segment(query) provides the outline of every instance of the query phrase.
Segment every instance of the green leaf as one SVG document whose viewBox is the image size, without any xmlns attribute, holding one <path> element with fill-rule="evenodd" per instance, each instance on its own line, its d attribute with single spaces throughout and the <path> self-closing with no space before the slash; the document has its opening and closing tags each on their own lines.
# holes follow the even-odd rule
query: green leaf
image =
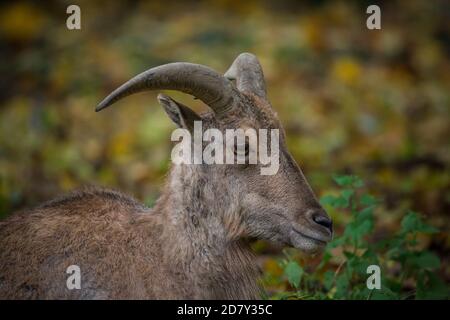
<svg viewBox="0 0 450 320">
<path fill-rule="evenodd" d="M 317 268 L 318 269 L 322 269 L 328 262 L 332 257 L 332 256 L 328 249 L 325 249 L 325 250 L 323 254 L 322 259 L 320 263 Z"/>
<path fill-rule="evenodd" d="M 433 234 L 438 232 L 438 229 L 435 228 L 423 222 L 418 213 L 411 211 L 409 211 L 407 215 L 402 219 L 401 226 L 401 231 L 404 235 L 406 233 L 417 232 Z"/>
<path fill-rule="evenodd" d="M 349 202 L 346 198 L 342 197 L 337 197 L 335 202 L 333 206 L 336 208 L 347 208 L 349 206 Z"/>
<path fill-rule="evenodd" d="M 368 264 L 378 264 L 378 257 L 376 253 L 373 249 L 374 248 L 367 248 L 367 249 L 362 256 Z"/>
<path fill-rule="evenodd" d="M 353 181 L 353 177 L 351 176 L 346 175 L 338 176 L 340 175 L 335 175 L 333 178 L 334 181 L 340 186 L 351 186 L 351 185 Z"/>
<path fill-rule="evenodd" d="M 358 188 L 360 188 L 364 186 L 364 184 L 363 180 L 362 180 L 359 178 L 355 176 L 354 178 L 355 178 L 353 183 L 353 187 Z"/>
<path fill-rule="evenodd" d="M 418 279 L 416 299 L 449 299 L 450 291 L 446 284 L 435 274 L 431 272 L 426 272 L 420 274 Z"/>
<path fill-rule="evenodd" d="M 336 292 L 335 296 L 337 299 L 344 298 L 345 298 L 348 290 L 349 284 L 349 279 L 345 272 L 336 277 Z"/>
<path fill-rule="evenodd" d="M 350 275 L 352 275 L 354 273 L 355 269 L 355 267 L 357 267 L 360 262 L 360 261 L 359 257 L 354 255 L 349 252 L 345 252 L 345 254 L 347 258 L 346 268 L 345 271 Z"/>
<path fill-rule="evenodd" d="M 324 273 L 324 278 L 323 282 L 325 287 L 328 291 L 331 290 L 332 287 L 334 282 L 334 272 L 333 272 L 329 270 Z"/>
<path fill-rule="evenodd" d="M 392 258 L 398 255 L 399 251 L 403 250 L 405 240 L 404 237 L 398 235 L 391 238 L 389 238 L 383 239 L 374 244 L 374 246 L 377 250 L 384 251 L 382 250 L 387 250 L 386 255 L 388 258 Z"/>
<path fill-rule="evenodd" d="M 303 274 L 304 272 L 297 262 L 293 261 L 290 261 L 286 266 L 286 267 L 284 271 L 287 278 L 290 284 L 296 288 L 298 288 Z"/>
<path fill-rule="evenodd" d="M 349 202 L 343 197 L 341 196 L 326 195 L 321 198 L 320 203 L 325 206 L 326 205 L 330 205 L 331 207 L 338 208 L 343 208 L 347 207 Z"/>
<path fill-rule="evenodd" d="M 382 286 L 382 289 L 380 290 L 374 290 L 374 291 L 371 297 L 372 300 L 395 300 L 399 298 L 399 295 L 396 293 L 387 288 Z"/>
<path fill-rule="evenodd" d="M 270 296 L 270 300 L 286 300 L 292 296 L 292 293 L 290 292 L 276 292 L 271 298 Z"/>
<path fill-rule="evenodd" d="M 356 221 L 359 223 L 361 223 L 367 220 L 369 220 L 373 221 L 373 211 L 374 207 L 367 207 L 360 211 L 356 217 Z"/>
<path fill-rule="evenodd" d="M 434 254 L 428 251 L 423 251 L 425 252 L 419 252 L 410 258 L 409 262 L 411 262 L 416 266 L 420 268 L 427 269 L 436 269 L 440 267 L 440 259 Z"/>
<path fill-rule="evenodd" d="M 364 194 L 363 196 L 362 194 L 360 201 L 361 205 L 368 206 L 372 206 L 376 204 L 378 202 L 376 198 L 368 194 Z"/>
<path fill-rule="evenodd" d="M 335 202 L 337 197 L 332 195 L 324 195 L 326 196 L 322 196 L 320 200 L 320 204 L 324 206 L 327 205 L 333 206 Z"/>
<path fill-rule="evenodd" d="M 354 194 L 354 190 L 352 189 L 344 189 L 343 191 L 342 189 L 341 196 L 348 202 L 349 202 L 352 195 Z"/>
<path fill-rule="evenodd" d="M 283 265 L 284 275 L 278 279 L 287 279 L 294 289 L 286 299 L 374 299 L 407 299 L 415 295 L 419 299 L 443 299 L 448 298 L 450 292 L 448 286 L 435 274 L 441 264 L 439 257 L 430 251 L 418 251 L 413 249 L 417 233 L 437 233 L 437 229 L 427 224 L 419 214 L 409 210 L 401 222 L 400 232 L 393 235 L 369 242 L 368 236 L 373 230 L 375 223 L 375 211 L 378 201 L 375 197 L 355 190 L 364 184 L 358 177 L 350 176 L 335 176 L 334 179 L 341 188 L 338 194 L 326 195 L 321 198 L 321 204 L 337 208 L 347 208 L 342 212 L 348 216 L 340 221 L 345 228 L 343 233 L 327 244 L 321 263 L 314 273 L 305 273 L 301 266 L 288 256 Z M 372 290 L 368 289 L 365 282 L 367 278 L 367 266 L 382 263 L 386 270 L 383 274 L 380 290 Z M 405 288 L 405 279 L 416 279 L 415 288 Z M 342 263 L 339 268 L 339 272 L 335 275 L 334 265 L 336 261 Z M 401 269 L 401 274 L 393 273 L 397 268 Z M 337 247 L 341 250 L 332 250 Z"/>
<path fill-rule="evenodd" d="M 328 252 L 332 249 L 343 245 L 345 243 L 346 239 L 344 236 L 340 236 L 342 237 L 337 237 L 335 238 L 326 245 L 326 252 Z"/>
<path fill-rule="evenodd" d="M 359 240 L 363 237 L 371 232 L 373 228 L 373 221 L 369 220 L 366 220 L 360 223 L 353 222 L 347 225 L 344 232 L 344 236 L 350 237 L 354 240 Z"/>
<path fill-rule="evenodd" d="M 356 176 L 352 175 L 336 175 L 332 177 L 334 178 L 333 179 L 339 186 L 346 187 L 354 187 L 358 188 L 363 186 L 364 184 L 362 180 Z"/>
</svg>

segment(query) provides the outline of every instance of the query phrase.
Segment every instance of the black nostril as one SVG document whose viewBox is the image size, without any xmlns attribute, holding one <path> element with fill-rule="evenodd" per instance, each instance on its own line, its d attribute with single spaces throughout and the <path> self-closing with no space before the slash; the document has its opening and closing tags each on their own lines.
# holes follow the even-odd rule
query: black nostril
<svg viewBox="0 0 450 320">
<path fill-rule="evenodd" d="M 332 231 L 332 220 L 328 217 L 322 214 L 315 214 L 317 215 L 313 215 L 313 221 L 320 225 L 325 227 L 331 231 Z"/>
</svg>

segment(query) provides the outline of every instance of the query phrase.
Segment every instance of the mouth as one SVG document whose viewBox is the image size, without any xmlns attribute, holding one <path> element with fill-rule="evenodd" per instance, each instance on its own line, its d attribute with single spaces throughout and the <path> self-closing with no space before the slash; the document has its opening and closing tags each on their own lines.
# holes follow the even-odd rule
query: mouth
<svg viewBox="0 0 450 320">
<path fill-rule="evenodd" d="M 313 237 L 309 236 L 298 230 L 296 228 L 292 228 L 293 231 L 300 235 L 304 238 L 311 240 L 319 244 L 325 245 L 329 242 L 327 241 Z"/>
<path fill-rule="evenodd" d="M 324 250 L 324 249 L 327 244 L 331 239 L 331 237 L 327 237 L 318 235 L 313 236 L 301 231 L 294 227 L 292 227 L 291 240 L 291 245 L 296 248 L 306 253 L 316 253 Z"/>
</svg>

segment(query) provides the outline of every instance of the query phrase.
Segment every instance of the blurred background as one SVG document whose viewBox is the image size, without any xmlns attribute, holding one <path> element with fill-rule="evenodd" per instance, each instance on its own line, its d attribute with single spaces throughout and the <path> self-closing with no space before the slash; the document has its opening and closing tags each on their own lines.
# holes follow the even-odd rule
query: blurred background
<svg viewBox="0 0 450 320">
<path fill-rule="evenodd" d="M 250 51 L 258 56 L 265 72 L 269 96 L 285 127 L 290 149 L 318 196 L 334 191 L 333 174 L 356 174 L 364 180 L 369 191 L 383 201 L 377 213 L 377 232 L 381 234 L 397 229 L 406 208 L 421 212 L 429 223 L 443 231 L 424 242 L 443 260 L 441 273 L 449 280 L 449 271 L 450 151 L 449 147 L 450 65 L 449 4 L 445 1 L 389 1 L 381 5 L 382 30 L 368 30 L 366 8 L 372 1 L 218 1 L 76 1 L 81 9 L 81 30 L 68 30 L 66 9 L 73 1 L 24 2 L 16 1 L 0 6 L 0 218 L 16 210 L 29 207 L 86 184 L 102 185 L 123 190 L 151 206 L 157 198 L 170 163 L 170 133 L 175 128 L 156 101 L 157 92 L 139 94 L 101 113 L 94 113 L 95 105 L 120 84 L 148 68 L 169 62 L 184 61 L 204 64 L 224 73 L 239 52 Z M 199 111 L 206 110 L 205 106 L 186 95 L 170 93 L 177 99 Z M 273 250 L 262 245 L 257 247 L 268 260 L 263 265 L 269 269 Z M 345 218 L 332 212 L 339 233 Z"/>
</svg>

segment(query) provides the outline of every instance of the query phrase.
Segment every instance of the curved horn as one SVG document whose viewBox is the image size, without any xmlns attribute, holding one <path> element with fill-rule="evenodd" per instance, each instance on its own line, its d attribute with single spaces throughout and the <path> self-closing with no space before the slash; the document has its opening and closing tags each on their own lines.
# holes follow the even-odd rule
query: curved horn
<svg viewBox="0 0 450 320">
<path fill-rule="evenodd" d="M 250 53 L 242 53 L 235 59 L 233 63 L 224 76 L 231 80 L 236 80 L 237 88 L 241 91 L 248 91 L 257 95 L 262 98 L 267 100 L 266 93 L 266 89 L 264 77 L 262 69 L 260 64 L 256 56 Z"/>
<path fill-rule="evenodd" d="M 196 64 L 176 62 L 152 68 L 134 77 L 115 90 L 104 99 L 96 108 L 97 112 L 109 106 L 119 100 L 134 93 L 149 90 L 165 90 L 163 89 L 176 90 L 190 94 L 201 100 L 211 108 L 217 115 L 226 112 L 234 106 L 237 96 L 230 81 L 215 71 L 205 66 Z"/>
</svg>

